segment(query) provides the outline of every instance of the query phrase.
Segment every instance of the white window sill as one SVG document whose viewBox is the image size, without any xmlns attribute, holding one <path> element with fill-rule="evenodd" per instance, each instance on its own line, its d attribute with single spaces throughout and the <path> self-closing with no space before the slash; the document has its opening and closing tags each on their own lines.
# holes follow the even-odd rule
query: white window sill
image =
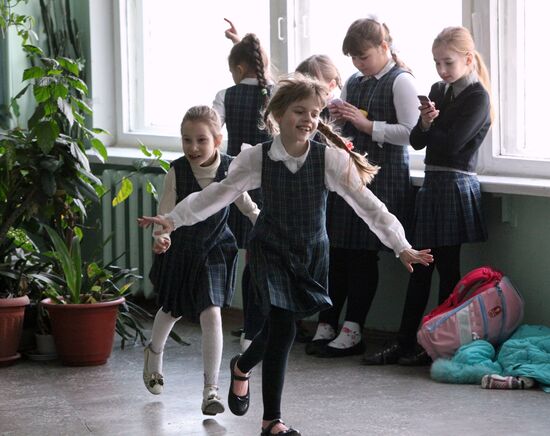
<svg viewBox="0 0 550 436">
<path fill-rule="evenodd" d="M 481 191 L 491 193 L 550 197 L 550 179 L 503 176 L 478 175 L 481 185 Z M 109 156 L 108 163 L 113 165 L 132 166 L 136 160 L 149 159 L 136 148 L 116 147 L 109 147 L 108 152 Z M 421 186 L 424 178 L 424 170 L 411 170 L 411 177 L 414 186 Z M 163 151 L 163 160 L 172 161 L 182 156 L 181 152 L 177 152 Z M 90 163 L 101 164 L 94 151 L 89 151 Z"/>
</svg>

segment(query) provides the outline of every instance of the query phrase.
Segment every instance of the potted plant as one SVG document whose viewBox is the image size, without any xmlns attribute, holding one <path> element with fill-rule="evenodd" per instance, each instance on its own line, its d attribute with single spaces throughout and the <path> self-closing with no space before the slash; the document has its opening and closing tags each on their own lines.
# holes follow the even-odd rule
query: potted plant
<svg viewBox="0 0 550 436">
<path fill-rule="evenodd" d="M 8 364 L 21 357 L 17 352 L 22 332 L 25 308 L 29 303 L 29 296 L 35 300 L 51 281 L 48 275 L 48 262 L 41 257 L 37 248 L 23 230 L 11 230 L 7 234 L 5 239 L 0 245 L 0 363 Z"/>
<path fill-rule="evenodd" d="M 58 278 L 46 292 L 47 298 L 42 302 L 50 317 L 57 351 L 63 363 L 69 365 L 103 365 L 111 354 L 119 306 L 125 302 L 125 296 L 133 282 L 127 280 L 140 277 L 134 274 L 134 269 L 125 269 L 110 265 L 103 267 L 98 263 L 92 262 L 87 264 L 82 261 L 79 236 L 74 235 L 69 249 L 57 232 L 49 227 L 45 227 L 54 247 L 51 252 L 56 264 L 54 271 L 60 272 Z"/>
</svg>

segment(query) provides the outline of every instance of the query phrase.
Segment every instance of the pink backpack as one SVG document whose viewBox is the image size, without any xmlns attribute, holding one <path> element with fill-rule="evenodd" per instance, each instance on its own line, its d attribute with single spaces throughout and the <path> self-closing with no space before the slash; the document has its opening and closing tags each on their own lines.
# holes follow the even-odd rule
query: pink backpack
<svg viewBox="0 0 550 436">
<path fill-rule="evenodd" d="M 460 280 L 447 300 L 423 318 L 422 325 L 417 334 L 418 342 L 434 360 L 440 357 L 452 357 L 459 347 L 478 339 L 484 339 L 495 345 L 501 343 L 511 335 L 523 319 L 523 299 L 509 279 L 500 272 L 490 267 L 486 266 L 475 269 L 466 275 Z"/>
</svg>

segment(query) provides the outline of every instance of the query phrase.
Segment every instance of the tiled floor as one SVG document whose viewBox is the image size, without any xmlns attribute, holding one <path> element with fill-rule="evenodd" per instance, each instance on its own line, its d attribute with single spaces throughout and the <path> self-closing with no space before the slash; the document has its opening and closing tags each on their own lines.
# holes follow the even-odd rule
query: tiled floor
<svg viewBox="0 0 550 436">
<path fill-rule="evenodd" d="M 117 346 L 106 366 L 76 368 L 61 366 L 59 362 L 38 362 L 22 360 L 10 367 L 0 368 L 0 435 L 219 435 L 259 435 L 261 412 L 261 371 L 256 370 L 251 383 L 251 408 L 245 417 L 234 416 L 228 411 L 213 418 L 203 416 L 200 410 L 202 387 L 202 364 L 200 352 L 200 331 L 197 325 L 179 323 L 176 329 L 193 344 L 186 348 L 169 341 L 165 354 L 165 392 L 157 398 L 148 393 L 141 382 L 142 348 L 138 346 L 120 350 Z M 368 367 L 359 365 L 357 357 L 334 360 L 305 356 L 303 344 L 295 344 L 291 355 L 284 395 L 283 418 L 306 436 L 333 435 L 367 436 L 381 435 L 550 435 L 550 395 L 539 390 L 523 391 L 506 391 L 486 390 L 470 385 L 447 385 L 434 382 L 429 378 L 428 368 L 408 368 L 396 366 Z M 238 325 L 232 317 L 225 322 L 226 335 L 220 382 L 224 399 L 227 393 L 229 377 L 228 362 L 239 349 L 237 340 L 229 335 L 229 330 Z"/>
</svg>

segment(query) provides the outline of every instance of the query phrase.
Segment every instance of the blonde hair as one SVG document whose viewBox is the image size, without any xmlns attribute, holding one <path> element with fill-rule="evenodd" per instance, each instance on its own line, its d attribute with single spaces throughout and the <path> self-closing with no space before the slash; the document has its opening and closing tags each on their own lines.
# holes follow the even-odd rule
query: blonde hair
<svg viewBox="0 0 550 436">
<path fill-rule="evenodd" d="M 364 18 L 355 20 L 349 27 L 343 42 L 342 49 L 345 56 L 360 56 L 366 49 L 379 47 L 383 42 L 387 43 L 392 57 L 396 65 L 410 72 L 410 69 L 397 54 L 394 48 L 393 41 L 389 29 L 387 25 L 371 18 Z"/>
<path fill-rule="evenodd" d="M 339 72 L 333 61 L 326 55 L 320 54 L 322 55 L 313 55 L 304 60 L 296 67 L 296 71 L 304 75 L 308 75 L 318 80 L 328 83 L 334 80 L 338 88 L 342 89 L 342 80 Z"/>
<path fill-rule="evenodd" d="M 262 107 L 265 107 L 268 100 L 270 91 L 267 82 L 268 70 L 268 56 L 261 46 L 260 41 L 255 34 L 250 33 L 245 35 L 240 42 L 233 45 L 228 58 L 228 64 L 232 67 L 243 64 L 250 70 L 254 71 L 255 76 L 258 80 L 259 85 L 263 98 Z"/>
<path fill-rule="evenodd" d="M 208 106 L 202 105 L 197 105 L 199 106 L 194 106 L 188 109 L 183 118 L 180 127 L 180 133 L 183 138 L 183 130 L 185 122 L 202 122 L 206 124 L 209 128 L 211 132 L 214 137 L 221 135 L 221 124 L 219 116 L 216 111 Z"/>
<path fill-rule="evenodd" d="M 316 79 L 303 75 L 298 72 L 279 81 L 275 92 L 268 104 L 264 114 L 264 122 L 268 131 L 272 134 L 278 133 L 275 119 L 283 116 L 285 112 L 292 103 L 309 98 L 313 98 L 317 99 L 320 108 L 323 108 L 329 95 L 329 91 L 325 84 Z M 358 153 L 352 151 L 352 147 L 351 143 L 340 136 L 336 133 L 326 124 L 319 120 L 318 125 L 318 130 L 327 138 L 331 145 L 344 150 L 350 155 L 351 161 L 356 167 L 362 182 L 366 184 L 370 182 L 378 171 L 380 167 L 371 165 L 364 156 Z"/>
<path fill-rule="evenodd" d="M 481 54 L 476 50 L 474 41 L 470 32 L 467 28 L 460 26 L 454 27 L 447 27 L 440 32 L 434 40 L 432 46 L 432 50 L 437 47 L 444 45 L 448 49 L 460 54 L 465 55 L 472 52 L 473 58 L 473 66 L 478 76 L 481 83 L 489 95 L 490 101 L 490 108 L 491 122 L 494 118 L 494 111 L 492 103 L 490 77 L 489 72 Z"/>
</svg>

